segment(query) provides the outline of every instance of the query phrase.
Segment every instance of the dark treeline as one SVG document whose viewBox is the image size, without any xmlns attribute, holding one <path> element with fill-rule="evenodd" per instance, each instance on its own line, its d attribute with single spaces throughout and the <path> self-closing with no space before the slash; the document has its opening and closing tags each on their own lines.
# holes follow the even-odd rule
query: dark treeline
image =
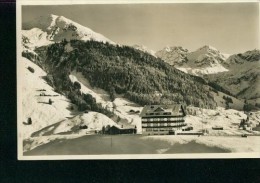
<svg viewBox="0 0 260 183">
<path fill-rule="evenodd" d="M 35 51 L 43 58 L 45 64 L 44 68 L 48 68 L 48 73 L 52 75 L 53 80 L 52 83 L 58 90 L 62 91 L 73 92 L 73 84 L 71 84 L 68 76 L 71 71 L 75 70 L 82 73 L 92 86 L 101 88 L 109 92 L 112 102 L 117 94 L 123 94 L 129 99 L 142 105 L 149 104 L 156 104 L 160 103 L 167 104 L 181 102 L 188 105 L 192 105 L 200 107 L 213 108 L 217 107 L 212 94 L 206 82 L 202 78 L 191 76 L 174 68 L 160 59 L 146 53 L 137 50 L 127 46 L 121 46 L 91 41 L 83 42 L 85 41 L 71 40 L 69 43 L 65 40 L 60 43 L 56 43 L 44 48 L 40 48 Z M 65 51 L 67 43 L 74 49 L 69 52 Z"/>
</svg>

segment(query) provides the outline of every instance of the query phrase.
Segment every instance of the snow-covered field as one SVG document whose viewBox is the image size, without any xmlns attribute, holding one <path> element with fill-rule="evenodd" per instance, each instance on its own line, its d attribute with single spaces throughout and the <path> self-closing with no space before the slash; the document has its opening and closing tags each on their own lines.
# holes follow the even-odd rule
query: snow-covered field
<svg viewBox="0 0 260 183">
<path fill-rule="evenodd" d="M 40 130 L 33 133 L 31 137 L 27 138 L 24 142 L 24 151 L 30 150 L 35 148 L 41 145 L 48 143 L 57 139 L 64 139 L 62 140 L 77 138 L 86 135 L 94 134 L 95 130 L 100 131 L 104 125 L 105 126 L 110 125 L 110 126 L 117 125 L 115 122 L 106 116 L 100 113 L 94 112 L 87 112 L 89 113 L 84 113 L 76 116 L 72 118 L 64 120 L 54 124 L 47 126 L 44 128 Z M 83 129 L 84 125 L 86 127 L 87 125 L 87 129 Z"/>
<path fill-rule="evenodd" d="M 156 140 L 165 141 L 173 145 L 178 143 L 179 144 L 186 144 L 190 142 L 194 142 L 199 144 L 203 144 L 210 147 L 219 147 L 219 148 L 228 150 L 231 152 L 237 153 L 250 152 L 260 152 L 260 136 L 251 136 L 247 138 L 237 137 L 232 136 L 228 137 L 224 136 L 199 136 L 201 137 L 193 136 L 184 136 L 179 135 L 175 136 L 146 136 L 142 138 L 145 139 L 151 139 Z"/>
<path fill-rule="evenodd" d="M 53 88 L 47 84 L 43 78 L 46 74 L 43 70 L 33 63 L 23 57 L 21 61 L 24 78 L 21 84 L 22 112 L 22 117 L 18 122 L 21 127 L 18 134 L 24 141 L 24 151 L 31 150 L 42 145 L 59 139 L 65 141 L 69 139 L 78 138 L 87 135 L 94 134 L 94 130 L 100 130 L 105 125 L 136 125 L 138 134 L 141 132 L 141 120 L 138 113 L 142 111 L 142 107 L 120 96 L 116 96 L 116 99 L 111 103 L 108 93 L 101 89 L 91 87 L 88 81 L 84 78 L 80 72 L 72 72 L 70 78 L 73 82 L 78 81 L 81 85 L 81 92 L 88 93 L 95 97 L 97 102 L 102 104 L 102 106 L 114 111 L 115 114 L 120 117 L 120 122 L 115 122 L 104 115 L 96 112 L 81 113 L 77 112 L 75 105 L 74 110 L 70 110 L 71 103 L 67 98 L 53 91 Z M 241 134 L 260 134 L 260 132 L 252 132 L 249 127 L 247 131 L 238 128 L 241 120 L 247 117 L 242 111 L 231 109 L 226 110 L 222 107 L 218 107 L 216 110 L 204 109 L 193 107 L 188 107 L 188 114 L 186 117 L 187 124 L 194 127 L 194 131 L 200 131 L 203 129 L 208 131 L 207 135 L 199 138 L 196 136 L 165 136 L 143 137 L 144 139 L 149 138 L 162 140 L 174 143 L 184 143 L 192 141 L 209 146 L 214 146 L 223 148 L 235 152 L 252 152 L 259 151 L 258 137 L 251 136 L 247 138 L 240 138 Z M 252 112 L 249 117 L 249 121 L 251 128 L 260 123 L 260 111 L 256 112 Z M 211 130 L 215 126 L 221 126 L 224 130 Z M 29 117 L 32 119 L 32 125 L 25 125 Z M 53 102 L 51 105 L 47 103 L 50 97 Z M 41 92 L 52 96 L 40 96 Z M 34 69 L 33 73 L 28 70 L 28 66 Z M 79 128 L 85 125 L 89 127 L 86 129 Z M 241 141 L 245 142 L 241 146 Z M 38 91 L 43 89 L 46 91 Z"/>
<path fill-rule="evenodd" d="M 215 65 L 208 67 L 202 67 L 198 68 L 190 67 L 177 67 L 176 65 L 176 68 L 186 73 L 198 76 L 201 75 L 210 74 L 226 72 L 229 70 L 227 69 L 221 65 L 217 64 L 219 65 Z"/>
<path fill-rule="evenodd" d="M 72 105 L 68 99 L 61 95 L 53 91 L 53 88 L 49 85 L 46 82 L 42 77 L 47 74 L 38 66 L 27 59 L 23 57 L 19 61 L 21 66 L 20 70 L 23 74 L 22 82 L 20 83 L 19 88 L 21 88 L 19 94 L 22 104 L 22 114 L 18 120 L 18 124 L 21 127 L 18 133 L 19 137 L 24 139 L 29 137 L 32 133 L 57 122 L 65 119 L 72 116 L 70 110 L 68 110 L 69 106 Z M 31 118 L 33 124 L 29 125 L 26 125 L 28 118 Z M 30 72 L 27 68 L 30 67 L 34 69 L 34 73 Z M 52 105 L 48 104 L 50 98 L 53 102 Z M 40 96 L 40 94 L 51 95 L 49 96 Z M 44 90 L 46 91 L 39 91 Z"/>
<path fill-rule="evenodd" d="M 107 92 L 99 88 L 95 88 L 91 87 L 87 79 L 83 76 L 81 72 L 72 71 L 70 76 L 69 76 L 72 82 L 78 81 L 81 85 L 81 92 L 90 94 L 95 98 L 96 98 L 97 103 L 101 103 L 103 107 L 109 109 L 122 119 L 119 124 L 126 125 L 130 125 L 128 124 L 135 125 L 137 128 L 137 133 L 141 133 L 141 120 L 139 116 L 139 113 L 131 112 L 130 111 L 130 110 L 137 111 L 141 112 L 141 111 L 143 107 L 140 106 L 126 99 L 121 96 L 117 96 L 115 100 L 112 103 Z"/>
<path fill-rule="evenodd" d="M 220 107 L 219 107 L 215 110 L 205 109 L 201 109 L 194 107 L 188 107 L 188 109 L 189 115 L 187 115 L 186 120 L 187 123 L 194 128 L 194 131 L 207 130 L 210 136 L 211 135 L 232 135 L 253 134 L 260 134 L 260 132 L 249 130 L 253 127 L 254 127 L 260 123 L 260 111 L 256 112 L 252 112 L 250 116 L 249 117 L 249 123 L 252 127 L 248 127 L 248 130 L 245 130 L 239 129 L 239 125 L 242 119 L 246 119 L 247 115 L 243 112 L 232 109 L 225 110 L 224 108 Z M 219 126 L 223 127 L 223 130 L 214 130 L 211 128 L 215 126 Z"/>
</svg>

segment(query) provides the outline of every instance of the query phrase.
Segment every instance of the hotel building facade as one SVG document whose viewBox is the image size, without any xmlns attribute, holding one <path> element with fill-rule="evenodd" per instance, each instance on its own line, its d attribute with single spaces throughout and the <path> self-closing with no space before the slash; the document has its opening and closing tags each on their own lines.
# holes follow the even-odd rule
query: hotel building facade
<svg viewBox="0 0 260 183">
<path fill-rule="evenodd" d="M 182 104 L 177 104 L 173 105 L 145 105 L 140 115 L 142 123 L 142 134 L 147 135 L 162 135 L 175 134 L 182 131 L 187 125 L 185 122 L 185 119 L 186 113 Z"/>
</svg>

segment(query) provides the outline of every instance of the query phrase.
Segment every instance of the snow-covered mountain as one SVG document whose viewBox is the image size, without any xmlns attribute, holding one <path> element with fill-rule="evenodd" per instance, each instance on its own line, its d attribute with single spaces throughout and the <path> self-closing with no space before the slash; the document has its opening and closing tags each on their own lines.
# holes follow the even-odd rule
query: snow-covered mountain
<svg viewBox="0 0 260 183">
<path fill-rule="evenodd" d="M 187 58 L 188 50 L 181 47 L 171 47 L 167 46 L 161 50 L 156 52 L 156 56 L 157 56 L 165 61 L 171 65 L 176 66 L 176 67 L 181 66 L 188 61 Z"/>
<path fill-rule="evenodd" d="M 214 66 L 214 65 L 222 63 L 225 59 L 226 60 L 225 56 L 219 51 L 215 48 L 211 46 L 207 45 L 204 46 L 200 48 L 195 51 L 188 54 L 187 53 L 187 58 L 189 61 L 193 61 L 196 66 Z"/>
<path fill-rule="evenodd" d="M 149 50 L 146 46 L 142 45 L 140 45 L 134 44 L 136 45 L 131 46 L 136 49 L 150 54 L 156 57 L 156 53 L 155 55 L 156 52 L 152 50 Z"/>
<path fill-rule="evenodd" d="M 189 52 L 188 50 L 181 47 L 167 47 L 160 51 L 156 52 L 156 55 L 171 65 L 175 66 L 178 69 L 183 71 L 184 72 L 195 75 L 200 75 L 209 74 L 228 71 L 225 67 L 223 67 L 221 63 L 225 61 L 227 59 L 227 55 L 222 53 L 215 48 L 211 46 L 206 45 L 192 52 Z"/>
<path fill-rule="evenodd" d="M 71 103 L 67 94 L 48 84 L 45 79 L 48 74 L 48 67 L 42 61 L 44 57 L 40 57 L 42 52 L 39 50 L 48 48 L 35 48 L 61 41 L 64 39 L 69 40 L 74 39 L 85 40 L 94 40 L 100 42 L 114 43 L 102 35 L 97 33 L 62 16 L 51 15 L 40 17 L 32 21 L 23 24 L 22 36 L 23 50 L 23 58 L 18 60 L 21 67 L 23 82 L 18 83 L 22 91 L 19 95 L 20 101 L 22 107 L 21 118 L 18 119 L 18 124 L 20 128 L 18 135 L 24 139 L 24 150 L 28 150 L 49 142 L 58 138 L 64 139 L 69 138 L 74 138 L 88 134 L 92 134 L 106 125 L 125 126 L 136 126 L 138 134 L 141 132 L 141 120 L 138 113 L 142 110 L 141 106 L 124 98 L 123 95 L 115 94 L 115 100 L 111 101 L 110 96 L 108 92 L 97 87 L 92 87 L 89 80 L 80 70 L 76 68 L 69 73 L 68 77 L 71 83 L 78 83 L 80 86 L 78 93 L 91 95 L 97 103 L 107 110 L 112 111 L 116 115 L 110 118 L 104 114 L 92 111 L 79 111 L 76 105 Z M 226 60 L 226 56 L 210 46 L 205 46 L 193 52 L 189 52 L 188 50 L 181 47 L 167 47 L 156 54 L 144 46 L 133 45 L 134 48 L 162 58 L 179 69 L 189 73 L 197 75 L 228 71 L 223 73 L 231 73 L 235 75 L 233 79 L 230 75 L 231 80 L 225 78 L 217 77 L 220 84 L 233 86 L 229 82 L 237 81 L 233 89 L 239 90 L 241 83 L 246 83 L 243 91 L 240 91 L 240 96 L 248 96 L 249 93 L 256 97 L 259 93 L 256 83 L 259 79 L 258 69 L 257 64 L 260 62 L 253 62 L 259 57 L 259 51 L 247 52 L 243 54 L 230 57 L 230 60 Z M 230 134 L 237 133 L 245 133 L 233 128 L 235 122 L 237 125 L 241 119 L 246 117 L 234 110 L 226 110 L 218 108 L 216 111 L 207 110 L 200 114 L 187 116 L 187 122 L 193 126 L 195 130 L 199 130 L 205 117 L 210 123 L 206 126 L 210 129 L 214 125 L 216 121 L 220 121 Z M 225 106 L 224 93 L 218 92 L 213 95 L 219 106 Z M 242 109 L 243 102 L 232 97 L 233 101 L 229 107 Z M 63 51 L 69 54 L 73 48 L 69 42 L 65 46 Z M 238 80 L 234 79 L 237 73 L 241 76 Z M 241 68 L 249 68 L 242 73 L 239 69 Z M 58 72 L 66 67 L 61 67 L 54 71 Z M 71 58 L 63 61 L 72 62 L 71 56 L 66 58 Z M 32 119 L 32 124 L 28 124 L 28 119 Z M 196 109 L 191 112 L 196 114 L 198 109 Z M 48 58 L 47 63 L 52 56 L 52 52 Z M 81 126 L 89 128 L 83 130 Z M 151 67 L 155 72 L 157 68 Z M 237 63 L 242 67 L 236 67 Z M 94 54 L 98 55 L 97 52 L 91 52 Z M 48 103 L 51 98 L 52 104 Z M 227 116 L 231 116 L 227 121 Z M 113 61 L 113 57 L 111 57 L 111 62 Z M 93 78 L 97 80 L 98 76 Z M 249 80 L 254 82 L 245 82 Z M 130 111 L 136 111 L 134 114 Z"/>
<path fill-rule="evenodd" d="M 210 80 L 216 82 L 221 86 L 227 89 L 232 93 L 236 95 L 240 98 L 250 99 L 255 98 L 259 98 L 260 96 L 260 62 L 259 64 L 260 58 L 260 50 L 256 50 L 249 51 L 242 53 L 231 55 L 228 59 L 224 61 L 222 65 L 230 71 L 223 73 L 219 74 L 215 74 L 207 76 Z"/>
<path fill-rule="evenodd" d="M 246 64 L 253 62 L 258 62 L 260 59 L 260 50 L 254 49 L 255 50 L 251 50 L 244 53 L 235 54 L 230 56 L 223 64 L 227 67 L 231 67 L 237 64 L 241 64 L 248 63 Z"/>
<path fill-rule="evenodd" d="M 64 17 L 51 14 L 52 15 L 42 16 L 38 17 L 33 20 L 28 22 L 24 22 L 22 25 L 22 39 L 23 47 L 28 48 L 33 48 L 41 46 L 50 44 L 50 43 L 62 41 L 64 39 L 69 40 L 74 39 L 87 41 L 88 40 L 93 40 L 101 42 L 107 42 L 111 44 L 116 44 L 101 34 L 95 32 L 89 28 L 83 26 L 71 20 Z"/>
<path fill-rule="evenodd" d="M 260 50 L 254 50 L 232 55 L 222 53 L 214 47 L 206 45 L 190 53 L 188 50 L 181 47 L 167 47 L 160 51 L 156 52 L 156 55 L 163 60 L 178 69 L 189 74 L 201 76 L 210 80 L 211 81 L 216 83 L 240 98 L 251 99 L 260 97 L 260 67 L 259 63 L 260 57 Z"/>
</svg>

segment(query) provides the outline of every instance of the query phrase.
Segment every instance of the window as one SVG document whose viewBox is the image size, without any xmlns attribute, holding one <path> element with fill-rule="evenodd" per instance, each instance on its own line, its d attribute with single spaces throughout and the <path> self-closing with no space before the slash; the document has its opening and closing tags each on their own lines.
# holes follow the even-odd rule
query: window
<svg viewBox="0 0 260 183">
<path fill-rule="evenodd" d="M 171 112 L 164 112 L 163 115 L 171 115 Z"/>
<path fill-rule="evenodd" d="M 143 118 L 142 121 L 145 122 L 148 120 L 145 118 Z"/>
<path fill-rule="evenodd" d="M 150 115 L 154 115 L 154 113 L 150 113 Z"/>
<path fill-rule="evenodd" d="M 158 126 L 158 123 L 154 123 L 153 126 L 156 127 Z"/>
<path fill-rule="evenodd" d="M 167 126 L 171 126 L 171 123 L 167 123 Z"/>
<path fill-rule="evenodd" d="M 147 123 L 147 127 L 150 127 L 151 125 L 151 123 Z"/>
</svg>

